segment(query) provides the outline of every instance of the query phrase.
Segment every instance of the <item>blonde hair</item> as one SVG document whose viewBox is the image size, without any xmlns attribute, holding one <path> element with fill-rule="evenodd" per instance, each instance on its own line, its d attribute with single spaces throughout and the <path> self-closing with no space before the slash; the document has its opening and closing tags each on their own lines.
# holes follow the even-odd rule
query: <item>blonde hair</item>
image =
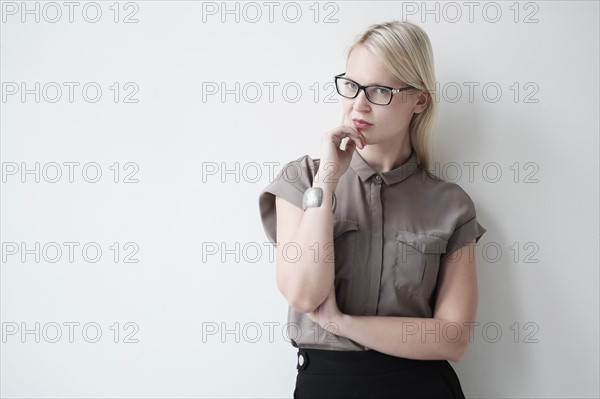
<svg viewBox="0 0 600 399">
<path fill-rule="evenodd" d="M 435 87 L 436 83 L 432 47 L 428 36 L 423 29 L 413 23 L 405 21 L 392 21 L 383 23 L 371 25 L 356 38 L 346 49 L 346 61 L 354 48 L 359 45 L 363 45 L 375 55 L 395 77 L 409 85 L 429 93 L 430 97 L 426 108 L 420 113 L 415 113 L 410 121 L 409 128 L 410 139 L 417 158 L 417 164 L 426 169 L 430 167 L 431 154 L 430 141 L 436 123 L 438 108 Z M 346 124 L 346 114 L 342 113 L 342 123 Z"/>
</svg>

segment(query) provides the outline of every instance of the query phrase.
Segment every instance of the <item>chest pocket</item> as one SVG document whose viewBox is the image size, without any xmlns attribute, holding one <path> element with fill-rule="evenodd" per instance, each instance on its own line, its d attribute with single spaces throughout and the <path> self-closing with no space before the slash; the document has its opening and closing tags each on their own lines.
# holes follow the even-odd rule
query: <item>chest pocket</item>
<svg viewBox="0 0 600 399">
<path fill-rule="evenodd" d="M 335 276 L 336 282 L 344 284 L 351 281 L 354 268 L 354 264 L 356 260 L 356 254 L 358 242 L 358 231 L 359 227 L 357 222 L 347 219 L 333 219 L 334 250 L 335 262 Z M 344 288 L 348 289 L 347 283 Z"/>
<path fill-rule="evenodd" d="M 441 254 L 446 252 L 447 240 L 442 238 L 429 235 L 418 234 L 410 231 L 397 231 L 395 236 L 396 240 L 397 249 L 394 274 L 394 283 L 397 289 L 426 298 L 430 297 L 436 285 Z"/>
</svg>

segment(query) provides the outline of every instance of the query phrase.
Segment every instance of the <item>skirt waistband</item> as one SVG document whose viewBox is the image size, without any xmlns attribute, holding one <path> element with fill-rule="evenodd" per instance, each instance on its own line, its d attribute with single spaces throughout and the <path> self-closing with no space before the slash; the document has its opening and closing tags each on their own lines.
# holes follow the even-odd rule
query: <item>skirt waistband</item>
<svg viewBox="0 0 600 399">
<path fill-rule="evenodd" d="M 430 366 L 436 367 L 443 366 L 444 360 L 421 360 L 404 358 L 390 355 L 373 350 L 357 351 L 347 351 L 316 349 L 299 348 L 297 353 L 298 359 L 297 366 L 298 372 L 303 373 L 326 374 L 354 374 L 358 375 L 373 374 L 417 367 Z"/>
</svg>

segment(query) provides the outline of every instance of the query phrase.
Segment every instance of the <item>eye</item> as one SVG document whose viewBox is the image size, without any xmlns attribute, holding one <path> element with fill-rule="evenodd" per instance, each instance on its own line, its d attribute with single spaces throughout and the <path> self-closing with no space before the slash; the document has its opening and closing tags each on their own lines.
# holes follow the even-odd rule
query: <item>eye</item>
<svg viewBox="0 0 600 399">
<path fill-rule="evenodd" d="M 352 89 L 356 89 L 357 87 L 358 86 L 354 83 L 349 81 L 346 81 L 345 84 L 348 88 Z"/>
<path fill-rule="evenodd" d="M 386 94 L 390 92 L 390 90 L 386 88 L 382 87 L 377 87 L 376 89 L 376 93 L 379 94 Z"/>
</svg>

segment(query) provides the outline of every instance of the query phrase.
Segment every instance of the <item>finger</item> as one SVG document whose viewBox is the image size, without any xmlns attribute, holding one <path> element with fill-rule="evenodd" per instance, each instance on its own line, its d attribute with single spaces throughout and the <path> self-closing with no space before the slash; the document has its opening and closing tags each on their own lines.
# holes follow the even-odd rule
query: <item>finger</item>
<svg viewBox="0 0 600 399">
<path fill-rule="evenodd" d="M 356 139 L 349 139 L 346 143 L 344 150 L 347 151 L 353 149 L 357 146 L 357 144 L 354 140 Z"/>
<path fill-rule="evenodd" d="M 355 140 L 357 146 L 359 146 L 359 148 L 364 149 L 364 148 L 366 144 L 365 140 L 359 137 L 353 139 Z"/>
<path fill-rule="evenodd" d="M 349 132 L 349 134 L 356 137 L 361 140 L 361 143 L 363 144 L 363 148 L 365 144 L 366 146 L 366 139 L 363 133 L 358 130 L 354 127 L 349 125 L 343 125 L 345 129 Z"/>
<path fill-rule="evenodd" d="M 355 147 L 358 147 L 362 149 L 363 149 L 365 145 L 361 138 L 359 137 L 351 136 L 347 136 L 349 137 L 348 144 L 352 144 L 354 148 Z"/>
<path fill-rule="evenodd" d="M 338 149 L 341 149 L 341 144 L 344 139 L 348 138 L 345 145 L 344 149 L 345 151 L 349 142 L 354 142 L 356 146 L 362 149 L 367 145 L 366 140 L 362 134 L 363 133 L 358 132 L 354 127 L 346 125 L 341 125 L 334 129 L 333 129 L 326 133 L 330 138 L 330 139 Z"/>
<path fill-rule="evenodd" d="M 358 148 L 363 149 L 364 147 L 364 145 L 362 141 L 358 138 L 354 138 L 352 142 L 354 147 L 360 147 Z"/>
<path fill-rule="evenodd" d="M 333 135 L 337 137 L 348 137 L 354 140 L 360 140 L 360 143 L 364 146 L 360 148 L 363 148 L 366 143 L 366 139 L 363 134 L 353 127 L 348 125 L 343 125 L 333 131 Z"/>
</svg>

